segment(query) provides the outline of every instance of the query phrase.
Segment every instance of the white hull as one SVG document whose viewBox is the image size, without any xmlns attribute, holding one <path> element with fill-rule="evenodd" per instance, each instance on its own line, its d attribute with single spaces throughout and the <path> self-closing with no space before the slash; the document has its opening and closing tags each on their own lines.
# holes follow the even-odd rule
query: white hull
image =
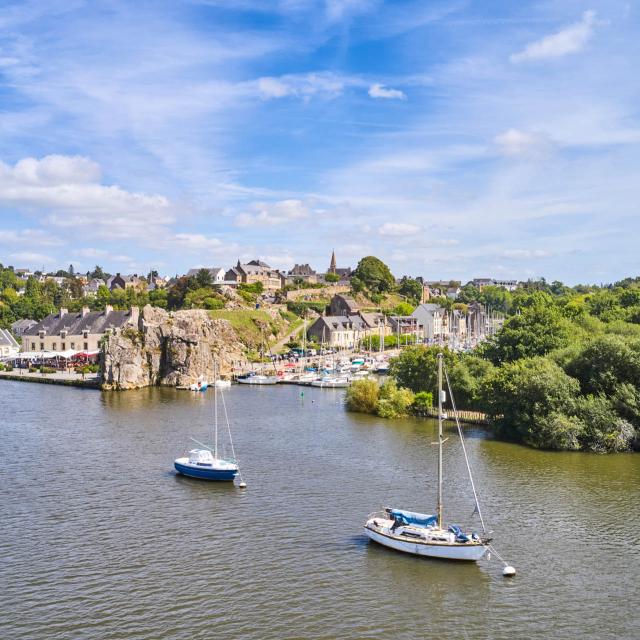
<svg viewBox="0 0 640 640">
<path fill-rule="evenodd" d="M 383 545 L 399 551 L 416 555 L 428 557 L 452 560 L 469 561 L 477 561 L 481 559 L 487 551 L 487 546 L 483 544 L 474 544 L 470 543 L 464 544 L 431 543 L 416 540 L 414 541 L 403 540 L 389 534 L 384 534 L 373 530 L 365 525 L 365 533 L 371 540 Z"/>
<path fill-rule="evenodd" d="M 279 381 L 277 377 L 256 375 L 246 378 L 238 378 L 236 381 L 241 384 L 258 385 L 270 385 L 275 384 Z"/>
<path fill-rule="evenodd" d="M 228 380 L 219 379 L 215 381 L 214 386 L 217 388 L 230 388 L 231 386 L 231 382 L 232 381 Z"/>
<path fill-rule="evenodd" d="M 321 380 L 315 380 L 311 382 L 311 386 L 315 387 L 324 388 L 346 388 L 350 386 L 349 380 L 345 379 L 325 379 Z"/>
</svg>

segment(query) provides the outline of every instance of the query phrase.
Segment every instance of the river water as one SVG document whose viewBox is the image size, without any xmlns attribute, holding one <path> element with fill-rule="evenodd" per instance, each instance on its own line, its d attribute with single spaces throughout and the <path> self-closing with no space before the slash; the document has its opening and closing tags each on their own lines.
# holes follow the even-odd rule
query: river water
<svg viewBox="0 0 640 640">
<path fill-rule="evenodd" d="M 640 638 L 640 454 L 602 455 L 537 451 L 489 439 L 481 429 L 467 428 L 467 442 L 487 522 L 499 553 L 519 570 L 515 579 L 503 579 L 499 561 L 459 564 L 407 556 L 367 542 L 361 527 L 368 514 L 386 505 L 431 512 L 435 503 L 436 452 L 434 422 L 421 420 L 388 421 L 344 412 L 341 391 L 294 387 L 234 387 L 225 393 L 247 489 L 183 478 L 172 472 L 172 460 L 189 448 L 189 435 L 210 442 L 213 391 L 198 395 L 166 388 L 114 393 L 6 381 L 0 383 L 1 430 L 0 631 L 1 639 L 120 639 L 227 638 L 231 639 L 472 638 Z M 452 430 L 445 446 L 445 519 L 478 527 L 459 442 Z"/>
</svg>

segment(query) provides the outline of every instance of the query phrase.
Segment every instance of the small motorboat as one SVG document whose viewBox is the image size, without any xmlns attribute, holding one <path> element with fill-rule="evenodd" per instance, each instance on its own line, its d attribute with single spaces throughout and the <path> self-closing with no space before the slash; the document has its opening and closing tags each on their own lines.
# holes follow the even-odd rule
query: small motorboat
<svg viewBox="0 0 640 640">
<path fill-rule="evenodd" d="M 346 377 L 327 376 L 317 380 L 312 381 L 310 385 L 314 387 L 327 388 L 347 388 L 350 384 L 350 380 Z"/>
<path fill-rule="evenodd" d="M 203 376 L 200 376 L 197 382 L 189 385 L 189 390 L 198 392 L 202 391 L 206 391 L 208 387 L 208 383 Z"/>
<path fill-rule="evenodd" d="M 219 379 L 215 381 L 214 386 L 216 388 L 230 388 L 231 386 L 231 381 L 229 380 L 223 379 Z"/>
<path fill-rule="evenodd" d="M 269 376 L 262 374 L 253 373 L 246 376 L 242 376 L 237 378 L 237 382 L 241 384 L 260 385 L 269 385 L 276 384 L 280 379 L 276 376 Z"/>
<path fill-rule="evenodd" d="M 175 469 L 181 474 L 189 477 L 207 480 L 222 481 L 233 481 L 239 471 L 237 463 L 233 460 L 227 460 L 215 457 L 213 453 L 208 449 L 194 449 L 189 452 L 188 457 L 177 458 L 174 462 Z"/>
</svg>

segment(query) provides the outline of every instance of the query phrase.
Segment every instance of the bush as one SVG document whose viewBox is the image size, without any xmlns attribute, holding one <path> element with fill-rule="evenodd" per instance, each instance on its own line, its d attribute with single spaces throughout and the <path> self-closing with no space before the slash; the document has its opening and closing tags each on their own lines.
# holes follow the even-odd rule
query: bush
<svg viewBox="0 0 640 640">
<path fill-rule="evenodd" d="M 414 400 L 414 394 L 409 390 L 405 388 L 398 388 L 394 380 L 389 380 L 380 387 L 378 403 L 376 409 L 377 414 L 381 417 L 386 418 L 398 418 L 408 415 L 410 407 Z"/>
<path fill-rule="evenodd" d="M 4 363 L 0 363 L 0 371 L 4 371 L 5 369 L 5 365 Z"/>
<path fill-rule="evenodd" d="M 423 391 L 415 394 L 413 403 L 412 408 L 415 411 L 427 411 L 433 408 L 433 393 Z"/>
<path fill-rule="evenodd" d="M 377 381 L 369 379 L 355 380 L 348 388 L 346 394 L 346 406 L 349 411 L 373 414 L 375 414 L 377 409 L 379 392 L 380 388 Z"/>
<path fill-rule="evenodd" d="M 629 422 L 617 415 L 610 401 L 604 396 L 590 396 L 577 398 L 575 410 L 577 415 L 584 425 L 584 432 L 582 436 L 582 447 L 591 451 L 603 453 L 608 452 L 626 451 L 630 450 L 635 437 L 635 430 Z"/>
</svg>

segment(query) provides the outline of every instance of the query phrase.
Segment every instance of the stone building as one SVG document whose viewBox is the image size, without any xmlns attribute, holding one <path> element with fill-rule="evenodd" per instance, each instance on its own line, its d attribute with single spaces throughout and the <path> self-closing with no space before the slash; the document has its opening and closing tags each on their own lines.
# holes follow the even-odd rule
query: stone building
<svg viewBox="0 0 640 640">
<path fill-rule="evenodd" d="M 128 326 L 136 326 L 139 313 L 138 307 L 132 307 L 130 311 L 116 311 L 108 304 L 104 311 L 90 311 L 88 307 L 83 307 L 82 311 L 69 313 L 67 309 L 61 308 L 59 313 L 51 314 L 25 331 L 22 338 L 22 346 L 21 351 L 41 351 L 64 352 L 69 350 L 87 352 L 99 351 L 100 341 L 106 333 L 116 333 Z"/>
<path fill-rule="evenodd" d="M 237 265 L 225 273 L 225 284 L 252 284 L 258 282 L 262 283 L 265 292 L 273 292 L 281 288 L 281 273 L 260 260 L 253 260 L 247 263 L 242 263 L 238 260 Z"/>
</svg>

